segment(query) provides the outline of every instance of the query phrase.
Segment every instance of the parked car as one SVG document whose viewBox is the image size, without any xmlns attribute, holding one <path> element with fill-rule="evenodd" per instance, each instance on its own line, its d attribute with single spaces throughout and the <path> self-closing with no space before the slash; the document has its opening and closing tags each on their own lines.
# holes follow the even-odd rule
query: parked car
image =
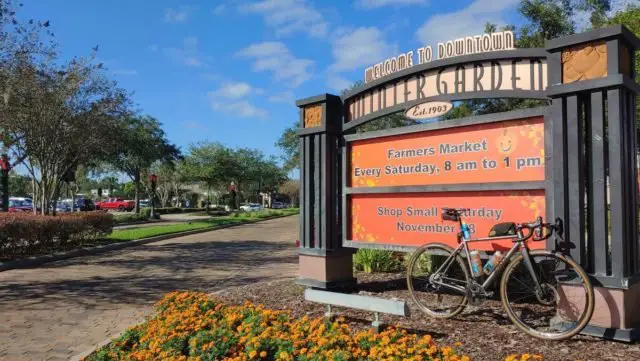
<svg viewBox="0 0 640 361">
<path fill-rule="evenodd" d="M 241 205 L 240 208 L 242 210 L 250 212 L 253 211 L 258 211 L 263 210 L 263 206 L 261 204 L 255 203 L 246 203 L 248 204 Z"/>
<path fill-rule="evenodd" d="M 75 203 L 73 207 L 73 211 L 92 211 L 96 210 L 96 206 L 92 200 L 87 198 L 76 198 Z M 72 199 L 64 199 L 56 202 L 56 212 L 59 213 L 72 212 Z"/>
<path fill-rule="evenodd" d="M 142 200 L 139 200 L 139 207 L 142 208 L 146 208 L 150 207 L 151 203 L 150 200 L 146 199 Z"/>
<path fill-rule="evenodd" d="M 31 198 L 19 197 L 9 197 L 9 203 L 8 212 L 33 212 L 33 202 Z"/>
<path fill-rule="evenodd" d="M 285 207 L 284 203 L 280 202 L 272 202 L 271 208 L 274 209 L 281 209 L 285 208 Z"/>
<path fill-rule="evenodd" d="M 130 200 L 126 200 L 119 198 L 109 198 L 104 201 L 100 202 L 96 202 L 95 205 L 96 209 L 105 210 L 130 211 L 135 208 L 135 201 Z"/>
</svg>

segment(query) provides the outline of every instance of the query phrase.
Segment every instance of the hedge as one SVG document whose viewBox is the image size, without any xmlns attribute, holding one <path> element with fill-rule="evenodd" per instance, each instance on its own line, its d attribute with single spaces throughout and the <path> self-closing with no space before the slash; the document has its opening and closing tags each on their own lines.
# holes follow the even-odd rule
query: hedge
<svg viewBox="0 0 640 361">
<path fill-rule="evenodd" d="M 169 207 L 166 207 L 162 208 L 155 208 L 155 213 L 158 214 L 168 214 L 185 213 L 198 212 L 202 212 L 206 211 L 206 208 L 189 208 Z"/>
<path fill-rule="evenodd" d="M 63 214 L 56 216 L 49 216 L 20 213 L 0 213 L 0 258 L 9 259 L 64 250 L 81 246 L 97 239 L 105 237 L 111 233 L 114 223 L 114 219 L 112 215 L 105 212 L 95 211 L 97 212 L 83 212 Z"/>
<path fill-rule="evenodd" d="M 113 213 L 114 218 L 115 220 L 115 224 L 123 224 L 143 221 L 147 221 L 150 217 L 150 208 L 142 208 L 139 213 L 132 212 L 128 213 Z"/>
</svg>

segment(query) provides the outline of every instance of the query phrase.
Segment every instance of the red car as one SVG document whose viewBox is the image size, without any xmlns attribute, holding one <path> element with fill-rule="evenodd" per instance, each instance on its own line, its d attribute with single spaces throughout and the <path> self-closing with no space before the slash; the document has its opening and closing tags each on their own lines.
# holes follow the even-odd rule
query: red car
<svg viewBox="0 0 640 361">
<path fill-rule="evenodd" d="M 104 210 L 132 211 L 135 207 L 135 201 L 126 200 L 119 198 L 109 198 L 104 201 L 100 202 L 96 202 L 95 205 L 96 209 Z"/>
</svg>

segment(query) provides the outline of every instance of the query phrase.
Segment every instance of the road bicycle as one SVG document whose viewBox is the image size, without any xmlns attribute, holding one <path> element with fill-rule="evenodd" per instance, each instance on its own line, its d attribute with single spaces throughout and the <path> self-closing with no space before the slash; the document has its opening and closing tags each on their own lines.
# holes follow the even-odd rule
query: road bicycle
<svg viewBox="0 0 640 361">
<path fill-rule="evenodd" d="M 462 208 L 443 208 L 442 220 L 458 222 L 460 231 L 457 236 L 459 245 L 456 249 L 443 244 L 431 243 L 423 245 L 414 252 L 409 261 L 407 273 L 408 288 L 414 301 L 420 310 L 431 316 L 439 318 L 449 318 L 460 314 L 468 304 L 479 305 L 495 294 L 490 288 L 502 273 L 499 291 L 502 305 L 511 321 L 522 331 L 537 338 L 549 340 L 562 340 L 572 337 L 581 331 L 590 320 L 594 309 L 594 291 L 588 275 L 574 260 L 559 251 L 529 250 L 528 241 L 544 241 L 555 233 L 561 237 L 563 231 L 562 222 L 558 219 L 554 224 L 542 222 L 541 216 L 533 223 L 499 223 L 492 228 L 491 237 L 471 238 L 468 234 L 468 227 L 462 219 L 463 214 L 470 210 Z M 483 266 L 478 254 L 473 257 L 468 244 L 474 242 L 503 240 L 512 239 L 513 245 L 500 262 Z"/>
</svg>

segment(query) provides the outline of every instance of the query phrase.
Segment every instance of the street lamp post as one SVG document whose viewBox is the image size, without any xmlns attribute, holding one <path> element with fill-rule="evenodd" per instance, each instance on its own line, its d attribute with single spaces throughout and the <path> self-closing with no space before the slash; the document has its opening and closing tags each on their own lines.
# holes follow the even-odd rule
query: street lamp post
<svg viewBox="0 0 640 361">
<path fill-rule="evenodd" d="M 155 174 L 151 174 L 150 179 L 152 191 L 151 198 L 151 210 L 150 217 L 155 220 L 155 194 L 157 182 L 157 177 Z"/>
</svg>

